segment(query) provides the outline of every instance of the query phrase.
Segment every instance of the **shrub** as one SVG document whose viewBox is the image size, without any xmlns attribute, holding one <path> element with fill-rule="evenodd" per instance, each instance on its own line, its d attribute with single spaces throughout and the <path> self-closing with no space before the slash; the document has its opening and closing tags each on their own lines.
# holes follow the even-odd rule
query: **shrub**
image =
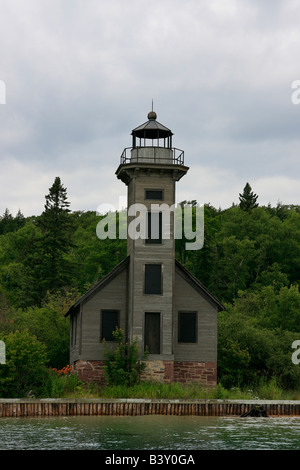
<svg viewBox="0 0 300 470">
<path fill-rule="evenodd" d="M 28 331 L 17 331 L 0 338 L 5 342 L 6 348 L 6 363 L 1 365 L 0 370 L 0 397 L 7 398 L 26 397 L 29 392 L 35 396 L 44 394 L 48 384 L 49 377 L 46 365 L 47 361 L 46 351 L 46 347 L 37 340 L 35 336 L 29 334 Z"/>
<path fill-rule="evenodd" d="M 108 385 L 134 385 L 140 381 L 141 374 L 147 365 L 143 361 L 147 356 L 147 352 L 143 355 L 142 360 L 139 360 L 138 346 L 137 341 L 133 341 L 130 345 L 125 339 L 125 334 L 120 328 L 116 327 L 116 330 L 112 333 L 116 341 L 116 347 L 109 350 L 105 349 L 106 362 L 104 366 Z"/>
<path fill-rule="evenodd" d="M 68 365 L 59 370 L 53 368 L 49 370 L 50 381 L 49 383 L 48 396 L 52 398 L 61 398 L 67 396 L 72 396 L 77 393 L 81 383 L 78 379 L 78 375 L 72 372 L 69 365 Z"/>
<path fill-rule="evenodd" d="M 219 380 L 224 386 L 229 388 L 233 386 L 244 387 L 249 385 L 254 386 L 258 386 L 262 377 L 269 382 L 269 381 L 276 377 L 277 384 L 285 390 L 294 389 L 299 389 L 300 383 L 300 367 L 292 363 L 291 357 L 292 351 L 291 346 L 294 340 L 298 338 L 297 333 L 290 331 L 277 328 L 269 329 L 261 326 L 255 319 L 234 310 L 230 311 L 219 314 L 218 357 L 218 376 Z"/>
</svg>

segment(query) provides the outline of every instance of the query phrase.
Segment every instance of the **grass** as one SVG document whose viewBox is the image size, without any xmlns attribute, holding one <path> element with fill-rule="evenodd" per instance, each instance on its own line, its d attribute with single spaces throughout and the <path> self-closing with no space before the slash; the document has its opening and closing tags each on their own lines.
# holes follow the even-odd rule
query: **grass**
<svg viewBox="0 0 300 470">
<path fill-rule="evenodd" d="M 100 387 L 94 384 L 85 384 L 74 379 L 74 376 L 70 375 L 69 381 L 67 377 L 63 377 L 64 381 L 60 386 L 56 386 L 52 394 L 53 398 L 110 398 L 114 399 L 121 398 L 169 399 L 261 399 L 284 400 L 300 400 L 300 390 L 283 391 L 277 384 L 275 378 L 267 382 L 262 380 L 259 385 L 253 388 L 249 387 L 242 390 L 237 387 L 226 389 L 220 384 L 213 388 L 206 388 L 198 384 L 183 384 L 179 383 L 163 384 L 155 382 L 142 382 L 136 385 L 128 387 L 121 385 Z"/>
<path fill-rule="evenodd" d="M 208 389 L 196 384 L 192 384 L 186 385 L 178 383 L 166 384 L 144 382 L 134 386 L 126 388 L 123 386 L 112 386 L 104 388 L 100 391 L 101 397 L 106 398 L 137 398 L 160 399 L 194 399 L 229 398 L 229 396 L 237 398 L 241 398 L 241 392 L 237 390 L 231 392 L 227 391 L 220 385 L 212 389 Z"/>
</svg>

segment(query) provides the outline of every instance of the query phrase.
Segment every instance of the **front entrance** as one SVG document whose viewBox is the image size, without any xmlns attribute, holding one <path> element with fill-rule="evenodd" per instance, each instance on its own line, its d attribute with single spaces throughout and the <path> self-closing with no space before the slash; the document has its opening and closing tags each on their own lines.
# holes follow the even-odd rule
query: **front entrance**
<svg viewBox="0 0 300 470">
<path fill-rule="evenodd" d="M 144 343 L 145 350 L 148 349 L 149 354 L 160 354 L 160 312 L 146 312 L 145 315 Z"/>
</svg>

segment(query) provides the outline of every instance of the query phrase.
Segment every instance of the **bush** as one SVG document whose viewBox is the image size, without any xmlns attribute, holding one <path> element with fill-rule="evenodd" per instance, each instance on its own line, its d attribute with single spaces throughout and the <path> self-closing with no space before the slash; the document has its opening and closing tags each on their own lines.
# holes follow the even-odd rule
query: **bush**
<svg viewBox="0 0 300 470">
<path fill-rule="evenodd" d="M 70 325 L 69 316 L 67 319 L 64 315 L 74 300 L 75 293 L 70 289 L 62 290 L 64 291 L 48 294 L 41 306 L 35 306 L 29 307 L 25 310 L 20 310 L 15 322 L 19 331 L 28 330 L 30 334 L 35 335 L 38 340 L 47 347 L 48 365 L 50 367 L 62 368 L 69 361 L 69 343 Z"/>
<path fill-rule="evenodd" d="M 48 396 L 52 398 L 62 398 L 67 396 L 71 396 L 77 393 L 80 387 L 81 383 L 78 379 L 77 374 L 73 373 L 68 365 L 63 368 L 59 370 L 53 368 L 49 370 L 49 375 L 50 379 L 49 381 Z"/>
<path fill-rule="evenodd" d="M 7 398 L 26 397 L 29 392 L 35 396 L 40 396 L 44 394 L 49 384 L 49 377 L 46 365 L 47 364 L 46 347 L 37 340 L 35 336 L 29 334 L 28 331 L 16 331 L 0 338 L 5 342 L 6 348 L 6 363 L 1 365 L 0 370 L 0 397 Z"/>
<path fill-rule="evenodd" d="M 283 399 L 284 392 L 283 391 L 278 385 L 276 377 L 273 377 L 268 383 L 265 378 L 261 378 L 259 382 L 258 391 L 257 390 L 260 399 L 268 399 L 279 400 Z"/>
<path fill-rule="evenodd" d="M 238 342 L 226 337 L 224 339 L 223 336 L 219 342 L 218 353 L 219 357 L 218 366 L 218 375 L 221 379 L 222 383 L 226 388 L 230 388 L 235 386 L 239 387 L 244 381 L 249 366 L 250 360 L 250 355 L 247 349 L 241 348 Z"/>
<path fill-rule="evenodd" d="M 146 366 L 146 364 L 142 361 L 147 358 L 147 354 L 144 354 L 141 362 L 138 358 L 139 354 L 136 340 L 129 344 L 125 341 L 125 334 L 120 328 L 116 327 L 116 330 L 112 333 L 116 341 L 116 347 L 109 350 L 105 349 L 106 362 L 104 366 L 108 385 L 126 385 L 130 386 L 139 382 L 142 373 Z"/>
<path fill-rule="evenodd" d="M 291 346 L 294 340 L 298 338 L 297 333 L 290 331 L 277 328 L 271 329 L 265 328 L 260 325 L 257 320 L 233 309 L 219 314 L 218 337 L 218 379 L 225 387 L 230 388 L 234 386 L 241 387 L 254 386 L 258 386 L 262 378 L 270 382 L 275 376 L 278 385 L 285 390 L 300 388 L 300 369 L 298 365 L 293 364 L 291 359 L 292 351 Z"/>
</svg>

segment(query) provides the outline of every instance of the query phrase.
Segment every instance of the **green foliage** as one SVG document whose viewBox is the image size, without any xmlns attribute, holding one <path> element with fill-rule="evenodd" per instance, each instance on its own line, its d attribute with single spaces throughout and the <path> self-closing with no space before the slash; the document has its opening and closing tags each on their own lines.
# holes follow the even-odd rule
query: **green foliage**
<svg viewBox="0 0 300 470">
<path fill-rule="evenodd" d="M 56 177 L 52 186 L 49 190 L 49 194 L 45 196 L 46 202 L 44 211 L 38 221 L 38 226 L 41 228 L 43 236 L 41 240 L 41 247 L 43 255 L 43 260 L 42 283 L 45 291 L 60 288 L 66 286 L 70 280 L 72 272 L 72 263 L 68 262 L 65 256 L 68 251 L 73 247 L 72 236 L 73 227 L 69 215 L 70 210 L 69 207 L 70 203 L 67 200 L 66 188 L 62 184 L 60 178 Z"/>
<path fill-rule="evenodd" d="M 46 346 L 48 358 L 48 366 L 60 369 L 69 362 L 69 338 L 70 324 L 69 317 L 66 318 L 64 315 L 72 304 L 78 297 L 78 291 L 70 289 L 65 289 L 48 295 L 40 306 L 28 307 L 27 309 L 17 312 L 14 320 L 16 327 L 21 330 L 26 329 L 36 336 L 37 339 Z"/>
<path fill-rule="evenodd" d="M 245 186 L 242 194 L 239 194 L 239 198 L 240 202 L 239 207 L 243 210 L 249 212 L 253 209 L 259 206 L 256 202 L 258 197 L 257 195 L 253 193 L 252 189 L 249 183 L 247 182 Z"/>
<path fill-rule="evenodd" d="M 21 308 L 38 303 L 44 294 L 42 278 L 43 254 L 41 250 L 41 242 L 42 234 L 33 220 L 28 220 L 23 228 L 17 231 L 3 235 L 0 239 L 0 283 L 4 291 L 8 301 L 15 307 Z"/>
<path fill-rule="evenodd" d="M 0 397 L 3 398 L 25 397 L 30 391 L 35 395 L 41 395 L 46 387 L 48 378 L 46 350 L 45 346 L 37 340 L 35 336 L 31 335 L 26 331 L 16 331 L 4 336 L 1 335 L 1 340 L 5 341 L 6 349 L 6 363 L 0 366 Z"/>
<path fill-rule="evenodd" d="M 113 333 L 116 343 L 115 347 L 108 350 L 106 346 L 105 353 L 106 360 L 105 369 L 108 385 L 120 385 L 122 384 L 128 386 L 133 385 L 140 381 L 141 374 L 147 365 L 143 362 L 147 356 L 146 352 L 140 361 L 139 358 L 138 345 L 136 341 L 130 343 L 126 342 L 124 331 L 117 327 Z"/>
<path fill-rule="evenodd" d="M 239 290 L 248 290 L 253 288 L 259 283 L 272 283 L 276 272 L 272 270 L 272 266 L 286 278 L 285 285 L 299 284 L 300 260 L 300 214 L 296 209 L 289 210 L 288 215 L 283 220 L 273 215 L 264 207 L 258 207 L 249 212 L 244 211 L 235 206 L 229 209 L 215 213 L 209 210 L 205 210 L 205 233 L 203 249 L 193 252 L 187 252 L 185 263 L 194 275 L 204 282 L 207 287 L 223 302 L 232 302 L 236 296 Z M 263 279 L 262 274 L 269 273 L 268 279 Z"/>
<path fill-rule="evenodd" d="M 243 388 L 235 387 L 227 389 L 221 384 L 213 388 L 207 388 L 198 383 L 188 384 L 184 384 L 175 382 L 170 384 L 154 382 L 142 382 L 138 384 L 130 386 L 124 385 L 113 385 L 100 388 L 90 384 L 81 385 L 77 386 L 74 392 L 66 392 L 63 397 L 80 396 L 111 399 L 124 398 L 166 399 L 256 399 L 277 399 L 296 400 L 300 398 L 300 391 L 285 391 L 279 387 L 275 377 L 268 381 L 262 378 L 257 386 L 253 389 L 248 387 Z"/>
<path fill-rule="evenodd" d="M 260 379 L 259 384 L 257 388 L 259 396 L 260 400 L 261 399 L 284 400 L 285 398 L 283 389 L 278 385 L 278 379 L 274 376 L 268 381 L 263 377 Z"/>
<path fill-rule="evenodd" d="M 185 238 L 176 240 L 176 258 L 181 262 L 221 301 L 227 305 L 227 311 L 220 314 L 218 331 L 219 341 L 218 361 L 219 389 L 214 393 L 225 396 L 225 387 L 249 387 L 252 383 L 259 387 L 272 388 L 275 395 L 275 380 L 278 387 L 299 388 L 299 367 L 291 362 L 291 345 L 294 339 L 299 339 L 300 309 L 299 277 L 300 269 L 300 206 L 285 205 L 278 203 L 276 207 L 257 207 L 257 197 L 250 188 L 245 187 L 239 204 L 224 210 L 217 209 L 208 204 L 204 208 L 204 245 L 201 250 L 185 251 Z M 14 218 L 7 209 L 0 219 L 0 332 L 3 337 L 26 331 L 43 345 L 47 354 L 46 366 L 61 368 L 69 361 L 69 320 L 63 316 L 70 305 L 93 284 L 102 278 L 126 256 L 126 240 L 100 240 L 96 234 L 97 223 L 104 217 L 92 212 L 70 212 L 66 191 L 59 178 L 56 178 L 46 197 L 45 209 L 42 215 L 25 218 L 20 211 Z M 122 380 L 133 380 L 137 373 L 120 372 L 116 362 L 112 363 L 112 374 L 123 384 Z M 119 349 L 117 358 L 126 372 L 126 355 Z M 7 371 L 5 387 L 12 387 L 11 373 L 1 366 L 0 373 Z M 49 375 L 37 381 L 36 393 L 43 393 L 41 385 L 49 380 Z M 196 201 L 185 202 L 181 205 L 187 204 L 192 207 L 194 227 L 196 214 Z M 78 388 L 71 393 L 80 393 Z M 170 392 L 160 390 L 164 395 Z"/>
<path fill-rule="evenodd" d="M 19 229 L 25 224 L 25 220 L 24 216 L 19 209 L 18 213 L 14 218 L 10 213 L 8 209 L 6 209 L 4 213 L 0 219 L 0 234 L 4 234 L 9 233 L 15 231 Z"/>
<path fill-rule="evenodd" d="M 218 341 L 219 345 L 218 358 L 218 379 L 225 387 L 254 385 L 258 386 L 259 382 L 263 378 L 269 382 L 275 376 L 279 385 L 285 389 L 300 388 L 300 368 L 292 363 L 291 356 L 292 351 L 291 346 L 294 340 L 298 338 L 299 334 L 287 330 L 277 329 L 271 329 L 263 327 L 256 318 L 242 313 L 234 307 L 228 305 L 227 311 L 219 313 L 218 330 L 219 328 Z M 232 360 L 232 367 L 230 367 L 230 360 Z"/>
<path fill-rule="evenodd" d="M 126 257 L 126 240 L 121 239 L 111 240 L 112 239 L 100 240 L 96 234 L 96 228 L 98 223 L 103 217 L 93 212 L 88 212 L 84 213 L 75 213 L 71 215 L 74 226 L 73 240 L 75 247 L 67 256 L 67 259 L 76 266 L 76 275 L 73 279 L 73 283 L 77 288 L 83 292 L 87 289 L 87 285 L 91 285 L 99 280 L 107 274 Z"/>
<path fill-rule="evenodd" d="M 251 358 L 247 348 L 243 349 L 236 339 L 235 341 L 226 335 L 221 335 L 218 347 L 218 355 L 219 359 L 218 364 L 218 374 L 223 386 L 227 388 L 244 385 L 245 379 Z"/>
<path fill-rule="evenodd" d="M 264 328 L 275 329 L 288 330 L 292 332 L 299 333 L 300 317 L 300 294 L 298 286 L 282 286 L 278 278 L 272 284 L 259 286 L 252 290 L 239 292 L 238 296 L 235 300 L 231 309 L 233 311 L 243 313 L 248 316 L 256 319 L 258 325 Z"/>
<path fill-rule="evenodd" d="M 49 371 L 49 380 L 47 386 L 47 396 L 51 398 L 59 398 L 70 397 L 80 395 L 80 392 L 82 385 L 78 378 L 77 374 L 75 373 L 60 374 L 56 371 L 51 369 Z"/>
</svg>

